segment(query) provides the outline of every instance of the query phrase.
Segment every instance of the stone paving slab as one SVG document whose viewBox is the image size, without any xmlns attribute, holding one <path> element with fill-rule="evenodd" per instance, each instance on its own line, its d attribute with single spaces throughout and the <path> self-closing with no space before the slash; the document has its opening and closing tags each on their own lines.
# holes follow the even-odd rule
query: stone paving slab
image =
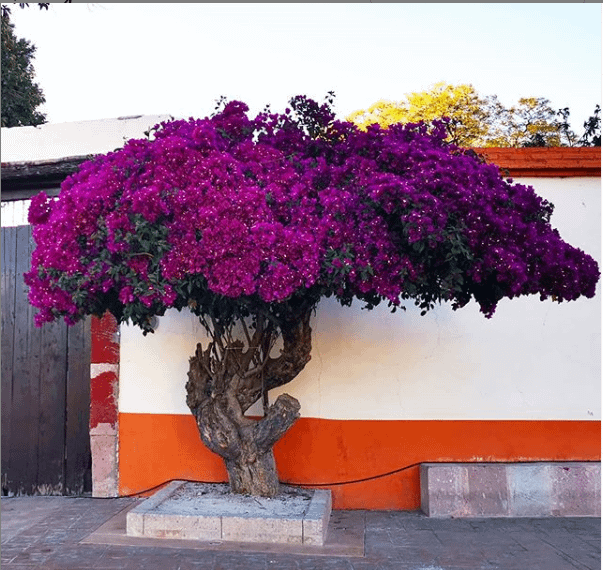
<svg viewBox="0 0 603 570">
<path fill-rule="evenodd" d="M 116 524 L 116 515 L 121 514 L 121 526 L 125 529 L 126 510 L 140 502 L 131 498 L 109 499 L 46 497 L 2 498 L 1 505 L 1 568 L 5 570 L 366 570 L 601 570 L 601 519 L 576 517 L 551 518 L 441 519 L 428 517 L 420 511 L 333 511 L 331 522 L 334 530 L 345 536 L 364 528 L 364 556 L 286 551 L 245 550 L 235 543 L 216 545 L 211 548 L 191 548 L 192 541 L 155 540 L 138 539 L 137 545 L 108 540 L 111 532 L 106 523 Z M 106 541 L 93 543 L 89 538 L 102 529 Z"/>
</svg>

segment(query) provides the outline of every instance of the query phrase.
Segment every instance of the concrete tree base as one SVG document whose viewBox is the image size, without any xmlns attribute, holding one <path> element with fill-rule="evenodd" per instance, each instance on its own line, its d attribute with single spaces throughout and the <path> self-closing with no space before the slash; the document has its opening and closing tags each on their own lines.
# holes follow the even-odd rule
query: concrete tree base
<svg viewBox="0 0 603 570">
<path fill-rule="evenodd" d="M 331 492 L 324 490 L 311 490 L 282 486 L 280 495 L 273 499 L 231 494 L 226 484 L 206 484 L 175 481 L 127 513 L 127 536 L 137 537 L 183 539 L 205 541 L 220 541 L 316 545 L 320 546 L 325 543 L 331 508 Z"/>
</svg>

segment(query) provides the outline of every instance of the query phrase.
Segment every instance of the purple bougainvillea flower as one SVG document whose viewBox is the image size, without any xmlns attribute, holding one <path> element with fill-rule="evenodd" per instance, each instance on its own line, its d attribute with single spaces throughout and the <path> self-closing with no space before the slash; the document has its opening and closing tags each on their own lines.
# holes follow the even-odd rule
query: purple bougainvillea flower
<svg viewBox="0 0 603 570">
<path fill-rule="evenodd" d="M 304 97 L 296 97 L 284 114 L 265 112 L 249 119 L 247 105 L 233 100 L 211 118 L 170 121 L 156 126 L 153 138 L 128 141 L 123 149 L 86 161 L 77 172 L 65 180 L 58 200 L 39 193 L 32 201 L 29 215 L 37 245 L 27 277 L 31 303 L 41 310 L 35 319 L 38 325 L 62 317 L 71 324 L 86 315 L 111 311 L 122 321 L 129 320 L 148 330 L 149 317 L 171 307 L 192 309 L 199 314 L 219 314 L 223 319 L 260 310 L 278 318 L 333 294 L 345 305 L 357 298 L 371 308 L 384 300 L 395 306 L 410 298 L 426 311 L 442 300 L 461 308 L 474 298 L 489 318 L 502 298 L 536 294 L 561 301 L 594 296 L 599 276 L 598 264 L 588 255 L 563 241 L 549 223 L 552 206 L 527 186 L 502 179 L 497 167 L 446 143 L 444 123 L 395 125 L 383 130 L 375 124 L 362 132 L 350 123 L 336 121 L 328 105 L 321 106 Z"/>
</svg>

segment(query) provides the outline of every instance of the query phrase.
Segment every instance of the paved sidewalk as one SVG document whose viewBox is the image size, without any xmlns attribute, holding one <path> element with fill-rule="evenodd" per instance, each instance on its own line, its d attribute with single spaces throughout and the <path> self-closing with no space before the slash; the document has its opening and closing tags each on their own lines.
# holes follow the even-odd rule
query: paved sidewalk
<svg viewBox="0 0 603 570">
<path fill-rule="evenodd" d="M 39 569 L 58 570 L 273 570 L 439 570 L 484 569 L 525 570 L 597 570 L 601 568 L 600 547 L 600 518 L 506 519 L 431 519 L 418 512 L 363 511 L 350 518 L 359 526 L 354 532 L 364 531 L 364 557 L 325 556 L 279 552 L 263 552 L 253 553 L 226 549 L 173 548 L 157 544 L 141 546 L 81 543 L 105 523 L 135 503 L 136 499 L 108 499 L 45 497 L 2 498 L 1 502 L 1 568 L 11 570 Z"/>
</svg>

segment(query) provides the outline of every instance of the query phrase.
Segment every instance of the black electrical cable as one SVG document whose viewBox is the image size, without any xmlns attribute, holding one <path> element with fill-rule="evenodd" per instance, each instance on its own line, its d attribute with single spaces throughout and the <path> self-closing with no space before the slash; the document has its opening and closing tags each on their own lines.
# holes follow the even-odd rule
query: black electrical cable
<svg viewBox="0 0 603 570">
<path fill-rule="evenodd" d="M 421 461 L 384 473 L 363 478 L 346 481 L 311 483 L 306 483 L 287 481 L 282 481 L 283 484 L 298 487 L 314 488 L 315 487 L 333 487 L 365 482 L 379 479 L 402 472 L 426 462 Z M 211 484 L 220 484 L 223 482 L 209 481 L 205 481 L 183 478 L 176 478 L 164 481 L 156 485 L 137 492 L 125 495 L 120 495 L 116 497 L 92 497 L 89 495 L 69 495 L 64 498 L 83 498 L 106 499 L 137 498 L 165 486 L 174 481 L 182 481 L 190 483 Z M 6 499 L 12 497 L 2 497 Z"/>
<path fill-rule="evenodd" d="M 402 472 L 426 462 L 421 461 L 384 473 L 363 478 L 345 481 L 314 483 L 306 483 L 287 481 L 281 481 L 283 484 L 298 487 L 312 488 L 317 487 L 333 487 L 366 482 L 376 480 Z M 144 495 L 169 484 L 175 481 L 182 481 L 190 483 L 211 484 L 221 484 L 224 482 L 209 481 L 205 481 L 183 478 L 176 478 L 164 481 L 152 487 L 133 493 L 125 495 L 120 495 L 116 497 L 107 497 L 110 499 L 133 498 L 138 498 Z M 92 497 L 84 495 L 74 495 L 67 498 L 92 498 L 107 499 L 104 497 Z"/>
<path fill-rule="evenodd" d="M 363 478 L 345 481 L 317 483 L 305 483 L 286 481 L 282 481 L 283 484 L 298 487 L 310 488 L 319 487 L 335 487 L 372 481 L 400 473 L 412 468 L 417 467 L 424 463 L 456 463 L 449 461 L 437 461 L 423 460 L 425 461 L 416 462 L 391 471 Z M 174 481 L 182 481 L 190 483 L 211 484 L 222 484 L 225 482 L 205 481 L 183 478 L 176 478 L 164 481 L 152 487 L 134 493 L 112 497 L 92 497 L 89 495 L 72 495 L 64 496 L 64 498 L 77 498 L 110 499 L 139 498 L 144 495 L 165 486 Z M 550 461 L 531 461 L 528 463 L 550 463 Z M 484 462 L 463 462 L 466 463 L 474 463 L 478 466 Z M 507 463 L 509 462 L 491 461 L 487 463 Z M 13 498 L 18 498 L 16 497 L 3 496 L 2 499 Z"/>
</svg>

